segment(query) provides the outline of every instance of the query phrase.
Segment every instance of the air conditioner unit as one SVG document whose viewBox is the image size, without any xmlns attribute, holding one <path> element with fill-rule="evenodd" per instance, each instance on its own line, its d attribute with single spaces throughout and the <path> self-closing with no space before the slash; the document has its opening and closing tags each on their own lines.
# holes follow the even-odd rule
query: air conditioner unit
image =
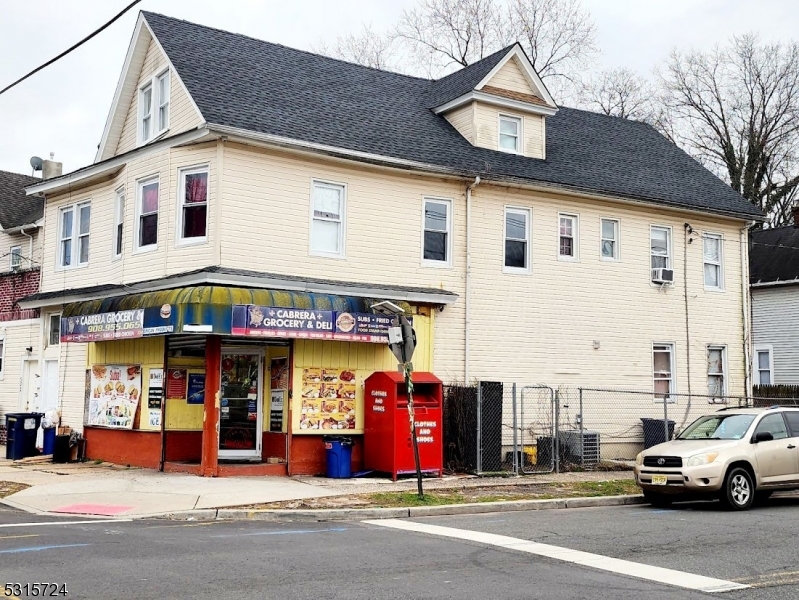
<svg viewBox="0 0 799 600">
<path fill-rule="evenodd" d="M 579 431 L 563 430 L 559 432 L 560 449 L 561 454 L 566 456 L 567 460 L 571 460 L 586 466 L 593 466 L 599 463 L 601 458 L 600 447 L 600 433 L 593 431 Z"/>
<path fill-rule="evenodd" d="M 651 274 L 652 282 L 658 284 L 674 284 L 674 271 L 670 269 L 660 268 L 652 269 Z"/>
</svg>

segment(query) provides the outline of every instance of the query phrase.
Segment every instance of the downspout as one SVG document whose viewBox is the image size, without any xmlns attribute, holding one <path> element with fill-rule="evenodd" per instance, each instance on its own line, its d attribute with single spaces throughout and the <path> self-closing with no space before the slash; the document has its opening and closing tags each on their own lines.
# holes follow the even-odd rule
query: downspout
<svg viewBox="0 0 799 600">
<path fill-rule="evenodd" d="M 470 353 L 470 307 L 471 267 L 471 219 L 472 197 L 472 190 L 478 186 L 481 180 L 479 176 L 476 176 L 474 182 L 466 187 L 466 257 L 465 280 L 465 298 L 464 303 L 465 318 L 464 331 L 464 385 L 469 385 L 470 375 L 469 371 Z"/>
<path fill-rule="evenodd" d="M 28 258 L 31 269 L 34 263 L 33 258 L 33 236 L 25 232 L 25 226 L 20 227 L 20 233 L 25 236 L 29 238 L 29 253 Z"/>
<path fill-rule="evenodd" d="M 680 425 L 680 429 L 684 426 L 687 421 L 690 412 L 692 401 L 691 370 L 690 347 L 689 301 L 688 292 L 688 245 L 694 240 L 689 236 L 693 233 L 693 229 L 687 221 L 684 225 L 684 263 L 683 267 L 684 277 L 684 296 L 685 318 L 686 354 L 686 368 L 688 391 L 688 398 L 684 417 L 683 421 Z"/>
<path fill-rule="evenodd" d="M 748 256 L 749 230 L 754 224 L 754 222 L 748 222 L 740 229 L 741 274 L 742 290 L 743 345 L 744 357 L 744 387 L 747 398 L 751 398 L 753 393 L 753 384 L 751 374 L 752 362 L 751 353 L 751 312 L 750 289 Z"/>
</svg>

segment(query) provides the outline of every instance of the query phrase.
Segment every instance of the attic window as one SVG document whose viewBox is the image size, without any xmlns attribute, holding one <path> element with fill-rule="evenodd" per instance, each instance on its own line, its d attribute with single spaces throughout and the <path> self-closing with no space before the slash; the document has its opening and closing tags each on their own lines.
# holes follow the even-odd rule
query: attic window
<svg viewBox="0 0 799 600">
<path fill-rule="evenodd" d="M 159 73 L 145 83 L 139 90 L 139 144 L 145 144 L 165 132 L 169 126 L 170 84 L 170 74 L 168 69 Z"/>
<path fill-rule="evenodd" d="M 499 115 L 499 149 L 506 152 L 517 153 L 521 153 L 520 142 L 521 136 L 522 122 L 520 118 L 503 115 Z"/>
</svg>

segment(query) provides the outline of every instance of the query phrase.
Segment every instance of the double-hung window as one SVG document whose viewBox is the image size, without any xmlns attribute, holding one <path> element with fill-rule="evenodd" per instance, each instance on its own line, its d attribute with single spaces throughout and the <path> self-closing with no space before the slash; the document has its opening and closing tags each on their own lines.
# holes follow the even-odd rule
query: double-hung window
<svg viewBox="0 0 799 600">
<path fill-rule="evenodd" d="M 704 282 L 705 288 L 715 290 L 723 290 L 723 273 L 722 236 L 717 234 L 705 234 L 703 237 L 703 256 Z"/>
<path fill-rule="evenodd" d="M 138 182 L 137 197 L 137 216 L 135 238 L 136 236 L 136 250 L 152 250 L 157 247 L 158 233 L 159 191 L 159 179 L 155 178 Z"/>
<path fill-rule="evenodd" d="M 670 397 L 675 391 L 674 366 L 674 345 L 671 343 L 657 343 L 653 345 L 653 366 L 654 394 L 656 398 L 661 400 L 665 398 L 669 401 L 674 401 Z"/>
<path fill-rule="evenodd" d="M 578 230 L 578 217 L 575 215 L 561 213 L 559 216 L 559 236 L 558 255 L 561 260 L 578 260 L 578 255 L 579 232 Z"/>
<path fill-rule="evenodd" d="M 530 268 L 530 245 L 531 217 L 529 209 L 523 209 L 506 207 L 505 212 L 505 233 L 504 266 L 506 271 L 515 272 L 527 272 Z"/>
<path fill-rule="evenodd" d="M 521 118 L 504 115 L 499 115 L 499 150 L 512 153 L 521 153 L 522 127 L 522 122 Z"/>
<path fill-rule="evenodd" d="M 671 228 L 660 226 L 651 226 L 650 231 L 651 281 L 662 283 L 664 274 L 659 270 L 672 268 L 672 247 Z"/>
<path fill-rule="evenodd" d="M 423 261 L 429 265 L 450 265 L 451 254 L 450 247 L 451 243 L 452 205 L 450 200 L 431 198 L 425 198 L 423 202 L 424 210 L 423 237 Z"/>
<path fill-rule="evenodd" d="M 346 189 L 343 185 L 314 181 L 312 188 L 312 220 L 310 236 L 310 248 L 312 254 L 337 257 L 344 257 L 344 242 L 346 195 Z"/>
<path fill-rule="evenodd" d="M 209 172 L 207 167 L 183 170 L 180 175 L 178 239 L 184 241 L 202 241 L 206 239 L 207 225 L 208 193 Z"/>
<path fill-rule="evenodd" d="M 757 375 L 756 376 L 756 383 L 759 385 L 774 385 L 773 364 L 773 348 L 770 346 L 755 346 L 755 359 Z"/>
<path fill-rule="evenodd" d="M 600 255 L 602 260 L 619 260 L 619 221 L 616 219 L 601 218 L 600 245 Z"/>
<path fill-rule="evenodd" d="M 22 266 L 22 250 L 21 246 L 15 246 L 10 249 L 10 268 L 15 271 L 20 269 Z"/>
<path fill-rule="evenodd" d="M 89 256 L 89 246 L 91 211 L 91 206 L 88 201 L 65 207 L 60 210 L 58 264 L 62 268 L 71 268 L 88 264 Z"/>
<path fill-rule="evenodd" d="M 707 351 L 707 359 L 708 369 L 707 373 L 708 395 L 713 399 L 720 398 L 726 395 L 726 346 L 708 346 Z"/>
<path fill-rule="evenodd" d="M 123 251 L 123 244 L 125 209 L 125 197 L 124 188 L 121 188 L 116 191 L 114 218 L 114 235 L 113 258 L 121 258 Z"/>
<path fill-rule="evenodd" d="M 143 144 L 158 136 L 169 128 L 170 84 L 170 73 L 168 69 L 161 72 L 148 81 L 139 90 L 139 120 L 138 135 L 139 143 Z"/>
</svg>

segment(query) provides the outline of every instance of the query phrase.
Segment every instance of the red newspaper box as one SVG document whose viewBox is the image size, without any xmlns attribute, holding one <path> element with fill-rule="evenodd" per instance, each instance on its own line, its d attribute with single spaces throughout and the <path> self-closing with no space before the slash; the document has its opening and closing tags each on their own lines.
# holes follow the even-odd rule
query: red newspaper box
<svg viewBox="0 0 799 600">
<path fill-rule="evenodd" d="M 398 475 L 415 473 L 415 465 L 408 413 L 406 384 L 403 375 L 397 372 L 375 372 L 365 380 L 364 409 L 364 469 L 390 473 L 395 481 Z M 443 433 L 442 424 L 443 387 L 441 380 L 429 372 L 413 372 L 415 420 L 421 467 L 422 472 L 443 474 Z"/>
</svg>

